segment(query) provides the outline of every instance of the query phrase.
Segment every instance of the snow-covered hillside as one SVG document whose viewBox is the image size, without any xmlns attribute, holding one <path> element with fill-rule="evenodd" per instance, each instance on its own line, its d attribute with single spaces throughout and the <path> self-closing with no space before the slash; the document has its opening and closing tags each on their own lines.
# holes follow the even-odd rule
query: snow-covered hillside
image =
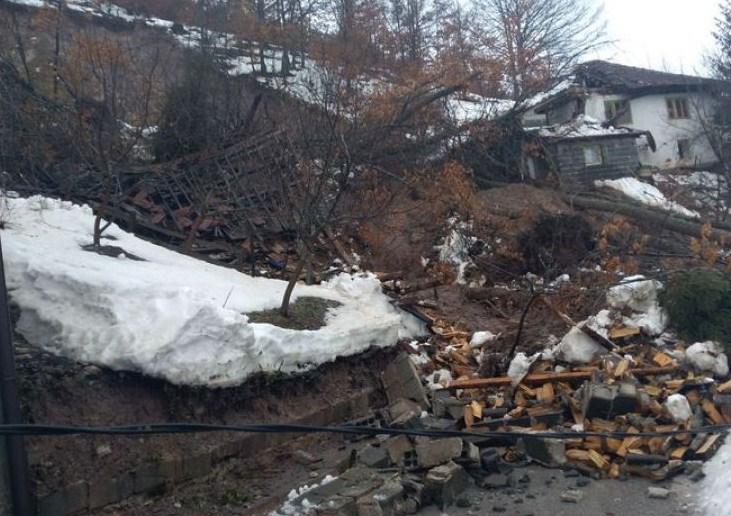
<svg viewBox="0 0 731 516">
<path fill-rule="evenodd" d="M 104 245 L 119 247 L 143 261 L 124 256 L 106 256 L 82 249 L 92 240 L 93 215 L 91 208 L 37 196 L 26 199 L 14 198 L 3 201 L 5 228 L 1 231 L 10 296 L 22 311 L 17 329 L 31 342 L 57 354 L 118 369 L 137 371 L 179 384 L 218 386 L 237 385 L 259 370 L 300 371 L 342 356 L 356 354 L 372 346 L 385 347 L 420 330 L 414 319 L 391 306 L 376 277 L 342 275 L 320 286 L 297 286 L 294 296 L 313 296 L 337 301 L 343 304 L 329 312 L 324 327 L 316 331 L 296 331 L 265 324 L 250 324 L 244 313 L 278 307 L 286 282 L 252 277 L 188 257 L 149 243 L 112 225 L 105 233 Z"/>
</svg>

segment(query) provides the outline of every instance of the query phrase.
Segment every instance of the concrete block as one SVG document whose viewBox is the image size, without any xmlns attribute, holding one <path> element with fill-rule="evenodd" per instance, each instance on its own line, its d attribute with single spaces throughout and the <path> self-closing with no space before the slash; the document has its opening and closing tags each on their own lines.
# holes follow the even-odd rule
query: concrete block
<svg viewBox="0 0 731 516">
<path fill-rule="evenodd" d="M 359 462 L 370 468 L 381 468 L 389 466 L 389 454 L 385 447 L 371 445 L 361 450 L 358 454 L 358 458 Z"/>
<path fill-rule="evenodd" d="M 583 398 L 583 412 L 585 417 L 592 419 L 597 418 L 611 420 L 616 416 L 638 411 L 639 407 L 639 398 L 636 387 L 632 384 L 625 382 L 623 383 L 610 385 L 593 383 L 589 384 L 585 387 Z"/>
<path fill-rule="evenodd" d="M 554 439 L 545 439 L 525 436 L 521 439 L 526 455 L 535 461 L 547 467 L 560 467 L 566 463 L 566 448 L 564 440 Z"/>
<path fill-rule="evenodd" d="M 87 509 L 89 498 L 89 487 L 87 483 L 82 481 L 69 485 L 54 493 L 39 499 L 37 508 L 39 516 L 63 516 Z"/>
<path fill-rule="evenodd" d="M 418 373 L 414 364 L 406 353 L 400 353 L 393 362 L 390 363 L 382 375 L 382 381 L 388 398 L 389 404 L 393 404 L 398 400 L 402 398 L 416 402 L 425 410 L 429 408 L 430 404 Z"/>
<path fill-rule="evenodd" d="M 402 398 L 390 405 L 388 410 L 391 420 L 391 426 L 395 428 L 416 428 L 420 426 L 419 422 L 423 409 L 417 402 Z"/>
<path fill-rule="evenodd" d="M 434 468 L 429 471 L 425 479 L 425 485 L 428 500 L 439 506 L 442 510 L 454 504 L 458 496 L 470 486 L 471 480 L 466 471 L 460 466 L 452 462 Z"/>
<path fill-rule="evenodd" d="M 456 437 L 426 441 L 422 441 L 417 444 L 416 451 L 419 465 L 424 468 L 428 468 L 443 464 L 453 459 L 458 458 L 462 454 L 463 444 L 462 439 Z"/>
</svg>

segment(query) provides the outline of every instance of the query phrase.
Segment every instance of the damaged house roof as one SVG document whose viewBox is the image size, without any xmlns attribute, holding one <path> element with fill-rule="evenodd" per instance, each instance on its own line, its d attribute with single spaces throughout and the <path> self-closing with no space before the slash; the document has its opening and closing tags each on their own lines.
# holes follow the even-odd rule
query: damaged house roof
<svg viewBox="0 0 731 516">
<path fill-rule="evenodd" d="M 615 92 L 638 93 L 665 92 L 672 90 L 685 90 L 722 85 L 723 81 L 695 76 L 660 71 L 618 64 L 600 60 L 595 60 L 578 65 L 574 71 L 578 82 L 588 88 L 605 88 Z"/>
<path fill-rule="evenodd" d="M 527 131 L 545 139 L 560 140 L 571 140 L 603 138 L 624 137 L 638 137 L 646 133 L 628 128 L 611 126 L 605 127 L 599 121 L 587 116 L 582 115 L 566 123 L 552 126 L 536 128 Z"/>
<path fill-rule="evenodd" d="M 563 102 L 567 98 L 587 95 L 588 90 L 601 90 L 607 93 L 617 93 L 639 95 L 658 93 L 677 93 L 702 90 L 728 89 L 729 85 L 724 81 L 708 78 L 666 72 L 618 64 L 600 60 L 594 60 L 576 66 L 571 74 L 559 82 L 550 89 L 524 101 L 520 106 L 524 109 L 534 109 L 536 113 L 544 113 L 557 103 Z"/>
</svg>

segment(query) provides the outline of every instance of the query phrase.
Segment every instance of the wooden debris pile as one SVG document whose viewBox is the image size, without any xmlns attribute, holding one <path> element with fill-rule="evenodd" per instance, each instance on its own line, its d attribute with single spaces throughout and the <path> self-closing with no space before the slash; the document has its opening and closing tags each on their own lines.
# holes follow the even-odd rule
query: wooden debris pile
<svg viewBox="0 0 731 516">
<path fill-rule="evenodd" d="M 719 425 L 731 425 L 731 380 L 723 381 L 729 376 L 702 370 L 685 358 L 683 342 L 658 344 L 639 329 L 619 324 L 612 326 L 599 344 L 607 349 L 589 363 L 573 365 L 545 351 L 541 356 L 515 358 L 508 369 L 504 363 L 495 370 L 509 371 L 509 375 L 479 376 L 485 371 L 484 362 L 495 357 L 482 348 L 491 336 L 464 333 L 442 321 L 434 320 L 433 328 L 435 335 L 427 345 L 413 343 L 410 352 L 432 390 L 433 416 L 454 421 L 455 428 L 471 431 L 513 431 L 521 445 L 506 448 L 503 458 L 509 462 L 527 457 L 544 464 L 575 468 L 596 477 L 613 478 L 636 475 L 659 481 L 686 470 L 687 466 L 708 460 L 722 443 L 724 433 Z M 523 438 L 539 432 L 561 432 L 559 456 L 552 450 L 548 461 L 545 448 L 522 446 Z"/>
</svg>

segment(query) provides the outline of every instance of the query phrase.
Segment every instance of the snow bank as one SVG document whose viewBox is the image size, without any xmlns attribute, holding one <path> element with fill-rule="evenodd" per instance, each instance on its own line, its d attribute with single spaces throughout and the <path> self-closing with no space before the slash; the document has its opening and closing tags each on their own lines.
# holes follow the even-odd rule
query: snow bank
<svg viewBox="0 0 731 516">
<path fill-rule="evenodd" d="M 7 200 L 6 228 L 2 232 L 7 279 L 12 300 L 22 309 L 18 329 L 29 341 L 56 354 L 117 369 L 136 371 L 180 384 L 219 386 L 237 385 L 259 370 L 299 371 L 374 347 L 390 346 L 400 338 L 420 332 L 417 322 L 391 306 L 376 277 L 340 275 L 320 286 L 297 286 L 293 297 L 314 296 L 337 301 L 343 305 L 328 312 L 326 326 L 316 331 L 296 331 L 265 324 L 250 324 L 244 313 L 277 308 L 286 285 L 283 281 L 250 277 L 234 270 L 212 265 L 143 241 L 113 225 L 105 233 L 104 245 L 117 246 L 145 261 L 136 261 L 122 254 L 114 258 L 83 250 L 82 246 L 90 244 L 93 215 L 90 208 L 41 197 Z"/>
<path fill-rule="evenodd" d="M 688 209 L 684 207 L 676 202 L 668 200 L 661 191 L 654 186 L 640 181 L 637 178 L 627 177 L 613 180 L 598 180 L 594 182 L 597 187 L 606 187 L 620 192 L 634 200 L 651 207 L 673 212 L 688 218 L 698 218 L 701 216 L 696 212 Z"/>
<path fill-rule="evenodd" d="M 709 341 L 708 342 L 696 343 L 689 347 L 686 351 L 685 356 L 688 363 L 698 372 L 712 372 L 715 376 L 723 377 L 727 376 L 729 372 L 729 368 L 727 355 L 723 351 L 721 345 L 715 342 Z"/>
<path fill-rule="evenodd" d="M 534 362 L 542 355 L 538 353 L 530 357 L 519 351 L 509 365 L 508 371 L 507 375 L 512 379 L 512 385 L 516 386 L 521 383 L 524 378 L 530 371 L 530 369 Z"/>
<path fill-rule="evenodd" d="M 709 516 L 731 516 L 731 473 L 731 443 L 726 437 L 726 442 L 718 451 L 711 460 L 704 465 L 704 471 L 706 475 L 701 484 L 697 496 L 699 513 Z"/>
</svg>

